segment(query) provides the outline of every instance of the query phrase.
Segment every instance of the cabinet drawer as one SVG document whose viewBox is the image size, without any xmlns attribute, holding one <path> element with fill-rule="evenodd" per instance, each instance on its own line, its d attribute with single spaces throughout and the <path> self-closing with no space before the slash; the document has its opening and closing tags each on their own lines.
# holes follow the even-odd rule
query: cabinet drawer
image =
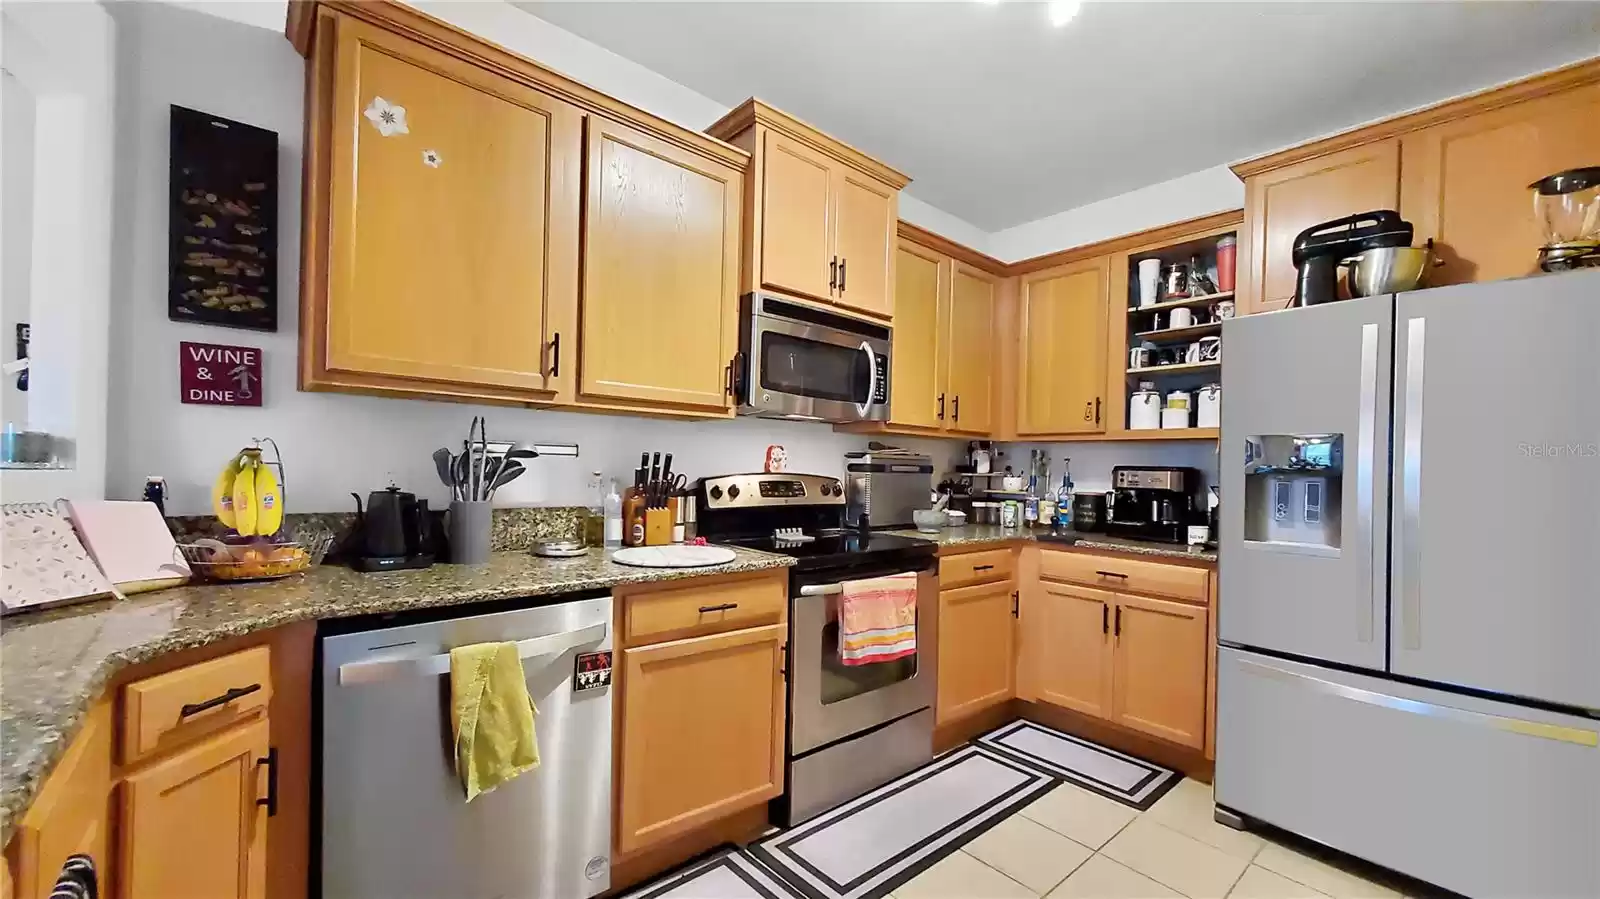
<svg viewBox="0 0 1600 899">
<path fill-rule="evenodd" d="M 1009 579 L 1013 576 L 1016 556 L 1014 550 L 1006 548 L 944 557 L 940 558 L 940 589 L 949 589 L 968 585 Z"/>
<path fill-rule="evenodd" d="M 684 636 L 694 633 L 712 633 L 783 621 L 788 600 L 786 579 L 762 578 L 652 591 L 629 596 L 626 600 L 625 640 L 630 645 Z"/>
<path fill-rule="evenodd" d="M 259 646 L 127 684 L 123 691 L 122 762 L 129 763 L 264 712 L 271 696 L 270 649 L 265 646 Z"/>
<path fill-rule="evenodd" d="M 1208 570 L 1117 557 L 1058 551 L 1041 552 L 1040 573 L 1042 578 L 1120 591 L 1164 596 L 1197 603 L 1206 603 Z"/>
</svg>

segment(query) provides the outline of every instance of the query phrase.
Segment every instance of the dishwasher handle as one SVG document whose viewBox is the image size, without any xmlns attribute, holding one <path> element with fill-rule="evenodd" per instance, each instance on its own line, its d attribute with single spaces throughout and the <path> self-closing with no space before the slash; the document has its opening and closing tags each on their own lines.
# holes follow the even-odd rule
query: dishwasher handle
<svg viewBox="0 0 1600 899">
<path fill-rule="evenodd" d="M 353 662 L 339 665 L 338 678 L 340 685 L 364 684 L 392 680 L 399 677 L 435 676 L 450 673 L 450 654 L 446 652 L 429 656 Z M 525 660 L 542 656 L 557 655 L 586 644 L 602 640 L 607 636 L 609 624 L 602 622 L 575 630 L 521 640 L 515 644 L 520 658 Z"/>
</svg>

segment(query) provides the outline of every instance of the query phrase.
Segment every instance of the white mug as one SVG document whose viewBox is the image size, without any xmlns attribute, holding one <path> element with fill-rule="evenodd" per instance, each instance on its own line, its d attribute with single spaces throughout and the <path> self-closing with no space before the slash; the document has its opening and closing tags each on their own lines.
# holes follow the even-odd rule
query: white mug
<svg viewBox="0 0 1600 899">
<path fill-rule="evenodd" d="M 1188 345 L 1185 354 L 1185 363 L 1196 363 L 1201 361 L 1202 347 L 1200 342 L 1194 342 Z"/>
<path fill-rule="evenodd" d="M 1169 317 L 1169 328 L 1185 328 L 1193 325 L 1193 316 L 1192 311 L 1188 308 L 1177 308 L 1172 310 Z"/>
</svg>

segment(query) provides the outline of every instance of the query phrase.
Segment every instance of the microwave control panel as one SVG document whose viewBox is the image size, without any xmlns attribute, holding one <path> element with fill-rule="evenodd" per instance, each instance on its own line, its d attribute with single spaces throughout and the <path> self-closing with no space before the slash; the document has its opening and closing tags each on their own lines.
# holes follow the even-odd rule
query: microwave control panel
<svg viewBox="0 0 1600 899">
<path fill-rule="evenodd" d="M 873 357 L 872 363 L 875 369 L 874 388 L 870 400 L 871 404 L 879 405 L 888 403 L 889 373 L 889 356 L 880 354 Z"/>
</svg>

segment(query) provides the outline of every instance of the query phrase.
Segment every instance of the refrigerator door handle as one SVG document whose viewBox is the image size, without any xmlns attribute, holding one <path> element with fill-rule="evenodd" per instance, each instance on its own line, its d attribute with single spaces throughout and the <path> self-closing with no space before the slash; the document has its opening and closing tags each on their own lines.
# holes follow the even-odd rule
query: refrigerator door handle
<svg viewBox="0 0 1600 899">
<path fill-rule="evenodd" d="M 1406 650 L 1420 650 L 1422 643 L 1421 546 L 1421 511 L 1420 507 L 1425 359 L 1425 318 L 1420 316 L 1408 319 L 1407 332 L 1403 422 L 1404 434 L 1402 450 L 1402 529 L 1397 578 L 1400 591 L 1400 620 L 1402 647 Z"/>
<path fill-rule="evenodd" d="M 1385 593 L 1383 581 L 1384 567 L 1377 558 L 1378 541 L 1374 539 L 1373 498 L 1376 455 L 1378 367 L 1378 323 L 1367 323 L 1362 326 L 1361 334 L 1359 404 L 1356 467 L 1356 493 L 1357 525 L 1361 540 L 1365 541 L 1365 558 L 1369 567 L 1366 580 L 1370 586 L 1364 609 L 1358 614 L 1357 639 L 1363 643 L 1369 643 L 1374 639 L 1375 613 L 1374 606 Z"/>
</svg>

